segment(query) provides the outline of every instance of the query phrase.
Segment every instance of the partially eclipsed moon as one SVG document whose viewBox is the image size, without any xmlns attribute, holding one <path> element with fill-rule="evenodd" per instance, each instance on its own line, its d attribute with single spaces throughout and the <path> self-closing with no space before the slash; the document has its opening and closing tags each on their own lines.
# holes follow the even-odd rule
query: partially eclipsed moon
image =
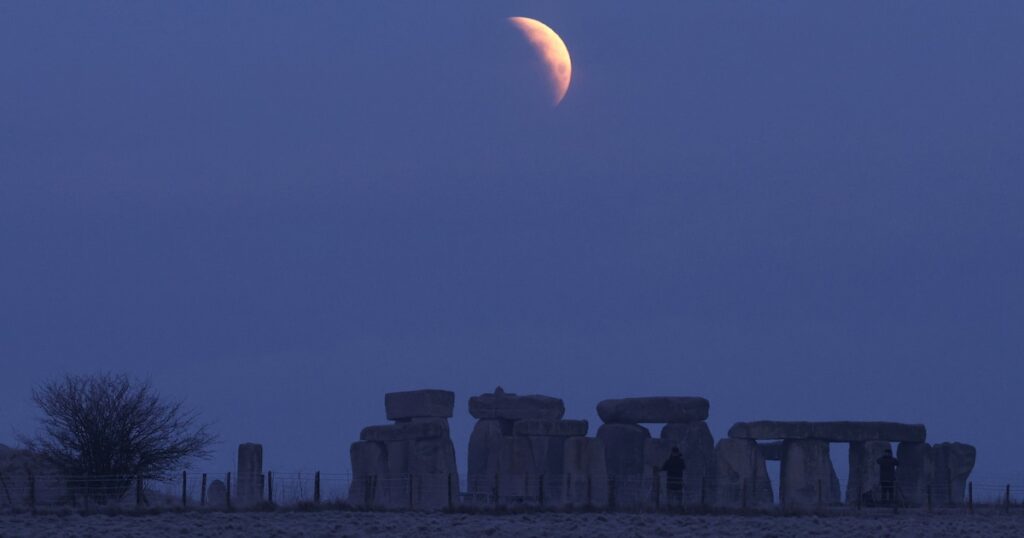
<svg viewBox="0 0 1024 538">
<path fill-rule="evenodd" d="M 571 60 L 567 47 L 561 38 L 548 26 L 536 20 L 523 17 L 510 17 L 509 20 L 516 28 L 520 30 L 539 55 L 547 68 L 553 94 L 553 104 L 557 106 L 563 99 L 568 89 L 571 78 Z"/>
</svg>

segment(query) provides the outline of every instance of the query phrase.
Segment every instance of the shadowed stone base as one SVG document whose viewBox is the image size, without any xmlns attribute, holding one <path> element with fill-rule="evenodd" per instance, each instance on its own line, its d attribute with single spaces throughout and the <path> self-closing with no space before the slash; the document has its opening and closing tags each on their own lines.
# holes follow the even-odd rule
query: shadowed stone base
<svg viewBox="0 0 1024 538">
<path fill-rule="evenodd" d="M 606 470 L 606 456 L 603 442 L 597 438 L 574 437 L 566 440 L 564 458 L 564 467 L 566 483 L 565 499 L 567 505 L 577 507 L 606 507 L 608 503 L 608 476 Z"/>
<path fill-rule="evenodd" d="M 812 509 L 817 507 L 838 504 L 840 500 L 839 482 L 830 458 L 828 442 L 815 440 L 785 440 L 783 448 L 783 456 L 781 466 L 780 501 L 783 507 L 789 509 Z"/>
<path fill-rule="evenodd" d="M 890 443 L 881 441 L 851 442 L 849 448 L 849 478 L 847 484 L 845 502 L 850 505 L 856 505 L 865 493 L 870 493 L 872 498 L 877 501 L 881 499 L 881 492 L 879 470 L 877 460 L 883 456 L 886 449 L 891 449 Z"/>
<path fill-rule="evenodd" d="M 715 449 L 715 466 L 713 494 L 712 502 L 718 507 L 728 508 L 755 507 L 768 506 L 774 503 L 774 497 L 764 458 L 756 442 L 752 440 L 730 439 L 726 438 L 719 441 Z"/>
</svg>

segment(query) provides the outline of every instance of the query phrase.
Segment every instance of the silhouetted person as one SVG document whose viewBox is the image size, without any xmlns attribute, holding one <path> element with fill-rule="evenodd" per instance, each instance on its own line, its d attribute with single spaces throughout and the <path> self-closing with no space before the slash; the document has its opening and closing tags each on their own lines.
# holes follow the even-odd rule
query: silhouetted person
<svg viewBox="0 0 1024 538">
<path fill-rule="evenodd" d="M 879 471 L 882 499 L 882 503 L 895 503 L 895 492 L 896 470 L 899 464 L 898 460 L 892 456 L 892 449 L 886 449 L 883 456 L 877 459 L 877 463 L 879 466 Z"/>
<path fill-rule="evenodd" d="M 682 505 L 683 473 L 686 466 L 678 447 L 673 447 L 669 457 L 662 466 L 661 470 L 667 474 L 666 487 L 670 504 Z"/>
</svg>

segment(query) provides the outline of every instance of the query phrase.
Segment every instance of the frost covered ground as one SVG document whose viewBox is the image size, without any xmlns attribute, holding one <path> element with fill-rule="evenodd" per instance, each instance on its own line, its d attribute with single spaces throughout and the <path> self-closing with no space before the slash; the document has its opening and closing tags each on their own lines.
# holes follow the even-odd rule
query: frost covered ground
<svg viewBox="0 0 1024 538">
<path fill-rule="evenodd" d="M 522 538 L 551 536 L 610 537 L 654 536 L 921 536 L 1024 536 L 1024 514 L 993 514 L 981 515 L 916 513 L 896 515 L 881 512 L 847 515 L 783 517 L 779 516 L 694 515 L 606 513 L 529 513 L 505 515 L 424 513 L 374 513 L 324 510 L 316 512 L 279 511 L 275 512 L 170 512 L 152 515 L 50 515 L 0 514 L 0 536 L 79 536 L 84 537 L 251 536 L 481 536 Z"/>
</svg>

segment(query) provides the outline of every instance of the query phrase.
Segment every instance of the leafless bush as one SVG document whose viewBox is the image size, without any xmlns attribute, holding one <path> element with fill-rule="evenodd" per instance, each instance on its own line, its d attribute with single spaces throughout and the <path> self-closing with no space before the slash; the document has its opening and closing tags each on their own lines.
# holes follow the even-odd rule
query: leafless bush
<svg viewBox="0 0 1024 538">
<path fill-rule="evenodd" d="M 160 397 L 149 382 L 133 381 L 124 375 L 103 374 L 91 376 L 68 375 L 58 380 L 47 382 L 33 389 L 32 398 L 42 412 L 39 431 L 32 437 L 23 437 L 22 441 L 32 450 L 42 455 L 63 474 L 69 477 L 68 486 L 71 493 L 99 503 L 122 499 L 135 479 L 156 479 L 187 466 L 190 460 L 207 458 L 215 436 L 208 431 L 208 425 L 199 423 L 199 413 L 185 408 L 182 402 L 170 401 Z"/>
</svg>

